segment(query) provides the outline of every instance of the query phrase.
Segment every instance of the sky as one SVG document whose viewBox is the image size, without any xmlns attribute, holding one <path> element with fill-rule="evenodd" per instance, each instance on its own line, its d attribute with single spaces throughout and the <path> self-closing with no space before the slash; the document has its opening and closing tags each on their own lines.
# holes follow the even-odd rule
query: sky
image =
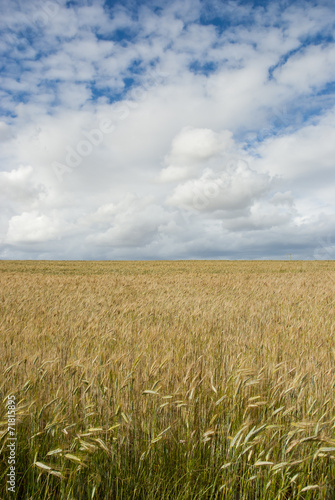
<svg viewBox="0 0 335 500">
<path fill-rule="evenodd" d="M 174 1 L 98 0 L 0 0 L 0 259 L 140 260 L 145 259 L 287 259 L 325 260 L 335 258 L 335 3 L 331 0 L 300 1 L 178 0 Z"/>
</svg>

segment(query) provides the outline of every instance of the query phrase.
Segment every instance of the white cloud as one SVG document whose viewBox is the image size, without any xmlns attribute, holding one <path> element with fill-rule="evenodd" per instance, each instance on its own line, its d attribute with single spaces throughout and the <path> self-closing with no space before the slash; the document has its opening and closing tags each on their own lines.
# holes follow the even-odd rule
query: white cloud
<svg viewBox="0 0 335 500">
<path fill-rule="evenodd" d="M 140 5 L 136 14 L 130 4 L 118 4 L 110 9 L 100 0 L 92 3 L 84 1 L 68 7 L 65 0 L 55 1 L 56 9 L 47 11 L 47 3 L 19 1 L 13 6 L 6 2 L 0 25 L 4 31 L 0 44 L 6 73 L 1 80 L 0 152 L 1 242 L 0 255 L 24 258 L 26 254 L 43 257 L 121 258 L 235 256 L 249 251 L 251 256 L 281 255 L 290 246 L 301 256 L 312 256 L 319 237 L 334 230 L 334 203 L 335 113 L 330 106 L 334 73 L 334 43 L 327 36 L 332 33 L 332 6 L 303 4 L 280 7 L 271 1 L 265 9 L 232 2 L 171 2 L 153 11 L 153 5 Z M 114 127 L 74 163 L 69 160 L 70 151 L 77 156 L 93 130 L 98 130 L 103 119 L 108 119 Z M 224 15 L 228 25 L 222 31 L 210 21 Z M 66 166 L 62 176 L 57 176 L 53 167 L 55 161 Z M 199 25 L 200 13 L 210 24 Z"/>
<path fill-rule="evenodd" d="M 260 231 L 273 228 L 277 228 L 294 225 L 296 221 L 294 220 L 297 213 L 295 208 L 286 204 L 282 205 L 277 203 L 279 192 L 276 196 L 277 200 L 264 201 L 256 201 L 250 208 L 246 214 L 232 219 L 227 219 L 223 221 L 224 228 L 233 231 Z"/>
<path fill-rule="evenodd" d="M 3 142 L 5 142 L 11 138 L 12 138 L 12 134 L 11 129 L 5 122 L 0 122 L 0 143 Z"/>
<path fill-rule="evenodd" d="M 140 199 L 136 196 L 128 194 L 121 202 L 116 205 L 112 204 L 99 207 L 92 219 L 108 222 L 110 227 L 105 231 L 87 237 L 87 242 L 105 246 L 118 247 L 141 247 L 150 243 L 159 236 L 159 231 L 162 224 L 167 224 L 169 220 L 168 213 L 161 207 L 154 204 L 152 199 L 148 199 L 144 198 Z"/>
<path fill-rule="evenodd" d="M 36 206 L 43 195 L 45 190 L 45 186 L 35 183 L 33 173 L 34 175 L 33 167 L 29 165 L 21 165 L 16 169 L 6 172 L 0 172 L 0 197 L 1 199 L 0 206 L 15 210 L 15 208 L 20 209 L 27 207 L 32 207 Z"/>
<path fill-rule="evenodd" d="M 224 150 L 232 145 L 232 133 L 229 131 L 225 131 L 221 133 L 216 133 L 209 129 L 197 129 L 190 127 L 185 127 L 174 139 L 172 143 L 171 154 L 170 159 L 175 162 L 185 163 L 206 160 L 224 151 Z"/>
<path fill-rule="evenodd" d="M 165 157 L 165 162 L 168 166 L 163 169 L 160 174 L 160 180 L 164 182 L 178 181 L 192 176 L 196 172 L 200 164 L 225 153 L 230 151 L 233 147 L 232 133 L 228 130 L 216 134 L 212 129 L 203 129 L 191 127 L 186 127 L 173 139 L 170 153 Z"/>
<path fill-rule="evenodd" d="M 258 173 L 250 169 L 247 162 L 240 160 L 228 167 L 218 176 L 210 169 L 206 169 L 200 178 L 178 185 L 168 200 L 168 204 L 191 210 L 197 210 L 207 212 L 211 212 L 220 210 L 225 211 L 231 211 L 244 209 L 250 206 L 254 201 L 265 193 L 270 187 L 270 179 L 267 175 Z M 232 217 L 235 217 L 232 211 Z"/>
<path fill-rule="evenodd" d="M 309 91 L 316 87 L 322 87 L 328 82 L 335 80 L 335 46 L 307 46 L 303 51 L 294 55 L 282 66 L 277 69 L 274 74 L 280 84 L 294 87 L 300 93 Z"/>
<path fill-rule="evenodd" d="M 313 182 L 320 184 L 327 185 L 327 180 L 331 180 L 334 171 L 335 163 L 335 123 L 331 123 L 330 116 L 335 116 L 335 110 L 332 110 L 330 114 L 322 118 L 312 125 L 303 126 L 298 130 L 289 134 L 284 134 L 278 137 L 273 137 L 264 142 L 258 149 L 262 159 L 258 161 L 258 165 L 274 175 L 280 175 L 290 181 L 294 180 L 301 182 L 306 178 L 313 177 Z"/>
<path fill-rule="evenodd" d="M 36 210 L 32 212 L 23 212 L 21 215 L 12 217 L 9 221 L 9 225 L 7 234 L 5 240 L 6 243 L 16 245 L 30 243 L 37 243 L 51 241 L 55 239 L 61 235 L 61 227 L 59 221 L 55 220 L 43 214 L 39 214 Z"/>
</svg>

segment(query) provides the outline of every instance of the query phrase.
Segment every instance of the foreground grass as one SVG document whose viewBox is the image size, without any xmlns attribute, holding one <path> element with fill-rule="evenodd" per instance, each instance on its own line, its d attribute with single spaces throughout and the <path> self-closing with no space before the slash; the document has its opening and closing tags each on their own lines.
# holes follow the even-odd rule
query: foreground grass
<svg viewBox="0 0 335 500">
<path fill-rule="evenodd" d="M 0 339 L 1 369 L 0 498 L 45 499 L 335 499 L 335 309 L 334 304 L 335 264 L 331 262 L 201 262 L 0 262 Z M 17 408 L 16 493 L 5 493 L 8 467 L 6 399 L 10 393 L 16 396 Z"/>
</svg>

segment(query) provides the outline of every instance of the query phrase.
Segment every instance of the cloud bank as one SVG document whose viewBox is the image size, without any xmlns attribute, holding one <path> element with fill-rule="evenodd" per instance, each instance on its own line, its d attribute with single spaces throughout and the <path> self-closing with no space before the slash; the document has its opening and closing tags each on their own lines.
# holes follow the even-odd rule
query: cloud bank
<svg viewBox="0 0 335 500">
<path fill-rule="evenodd" d="M 334 198 L 335 146 L 335 80 L 334 3 L 326 1 L 274 2 L 231 1 L 111 2 L 102 0 L 70 2 L 62 0 L 44 2 L 16 0 L 2 5 L 0 46 L 3 71 L 0 80 L 0 259 L 128 259 L 285 258 L 287 252 L 300 259 L 335 258 L 335 209 Z"/>
</svg>

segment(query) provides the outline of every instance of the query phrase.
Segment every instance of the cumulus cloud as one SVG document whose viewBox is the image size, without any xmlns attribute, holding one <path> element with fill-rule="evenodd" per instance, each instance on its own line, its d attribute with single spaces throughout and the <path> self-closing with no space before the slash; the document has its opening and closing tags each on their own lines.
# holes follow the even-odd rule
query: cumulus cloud
<svg viewBox="0 0 335 500">
<path fill-rule="evenodd" d="M 32 165 L 21 165 L 17 168 L 7 172 L 0 172 L 0 187 L 1 205 L 8 207 L 20 206 L 24 207 L 28 206 L 32 206 L 36 204 L 41 196 L 44 192 L 44 185 L 37 185 L 34 179 L 34 171 Z"/>
<path fill-rule="evenodd" d="M 96 233 L 87 237 L 87 242 L 103 246 L 118 247 L 142 247 L 150 243 L 159 236 L 160 227 L 164 224 L 168 224 L 169 217 L 165 210 L 160 206 L 155 204 L 151 198 L 143 198 L 141 199 L 134 195 L 129 194 L 117 204 L 102 205 L 92 217 L 92 219 L 98 222 L 107 222 L 109 227 L 106 231 Z"/>
<path fill-rule="evenodd" d="M 55 240 L 61 233 L 61 228 L 58 220 L 53 220 L 49 217 L 43 214 L 39 214 L 36 210 L 31 212 L 24 212 L 20 215 L 12 217 L 9 222 L 8 232 L 5 239 L 5 243 L 16 245 L 28 243 L 36 243 Z"/>
<path fill-rule="evenodd" d="M 47 2 L 17 0 L 4 4 L 0 24 L 0 47 L 4 70 L 0 82 L 0 257 L 5 258 L 129 258 L 281 257 L 291 250 L 297 257 L 312 258 L 321 238 L 331 237 L 334 231 L 333 179 L 335 151 L 334 75 L 333 6 L 330 2 L 269 2 L 263 8 L 235 1 L 223 3 L 214 1 L 132 2 Z"/>
<path fill-rule="evenodd" d="M 219 210 L 227 211 L 231 211 L 244 209 L 252 204 L 254 200 L 263 195 L 270 187 L 270 178 L 265 174 L 260 174 L 250 169 L 247 163 L 242 160 L 236 162 L 232 162 L 218 177 L 211 169 L 205 169 L 200 178 L 188 181 L 177 186 L 168 201 L 169 205 L 175 205 L 182 208 L 211 212 Z"/>
<path fill-rule="evenodd" d="M 295 54 L 284 64 L 275 71 L 274 75 L 280 83 L 296 88 L 299 93 L 306 92 L 311 90 L 316 87 L 320 87 L 335 79 L 335 47 L 319 45 L 317 46 L 310 46 Z"/>
<path fill-rule="evenodd" d="M 229 131 L 225 131 L 221 133 L 216 133 L 209 129 L 195 129 L 190 127 L 186 127 L 173 139 L 171 151 L 172 162 L 175 158 L 181 162 L 198 161 L 206 160 L 220 153 L 231 144 L 232 133 Z"/>
<path fill-rule="evenodd" d="M 227 219 L 223 221 L 224 228 L 234 232 L 249 231 L 259 231 L 288 226 L 293 226 L 294 217 L 297 215 L 297 211 L 294 206 L 288 205 L 285 203 L 278 203 L 278 199 L 281 193 L 277 193 L 273 199 L 260 202 L 257 200 L 248 210 L 246 214 L 241 216 L 239 215 L 235 218 Z"/>
<path fill-rule="evenodd" d="M 232 134 L 229 130 L 217 133 L 210 129 L 206 129 L 186 127 L 173 139 L 170 153 L 165 159 L 165 163 L 169 165 L 163 169 L 160 174 L 160 180 L 164 182 L 168 182 L 176 180 L 180 180 L 191 176 L 196 170 L 200 163 L 203 163 L 231 149 L 233 145 Z"/>
</svg>

